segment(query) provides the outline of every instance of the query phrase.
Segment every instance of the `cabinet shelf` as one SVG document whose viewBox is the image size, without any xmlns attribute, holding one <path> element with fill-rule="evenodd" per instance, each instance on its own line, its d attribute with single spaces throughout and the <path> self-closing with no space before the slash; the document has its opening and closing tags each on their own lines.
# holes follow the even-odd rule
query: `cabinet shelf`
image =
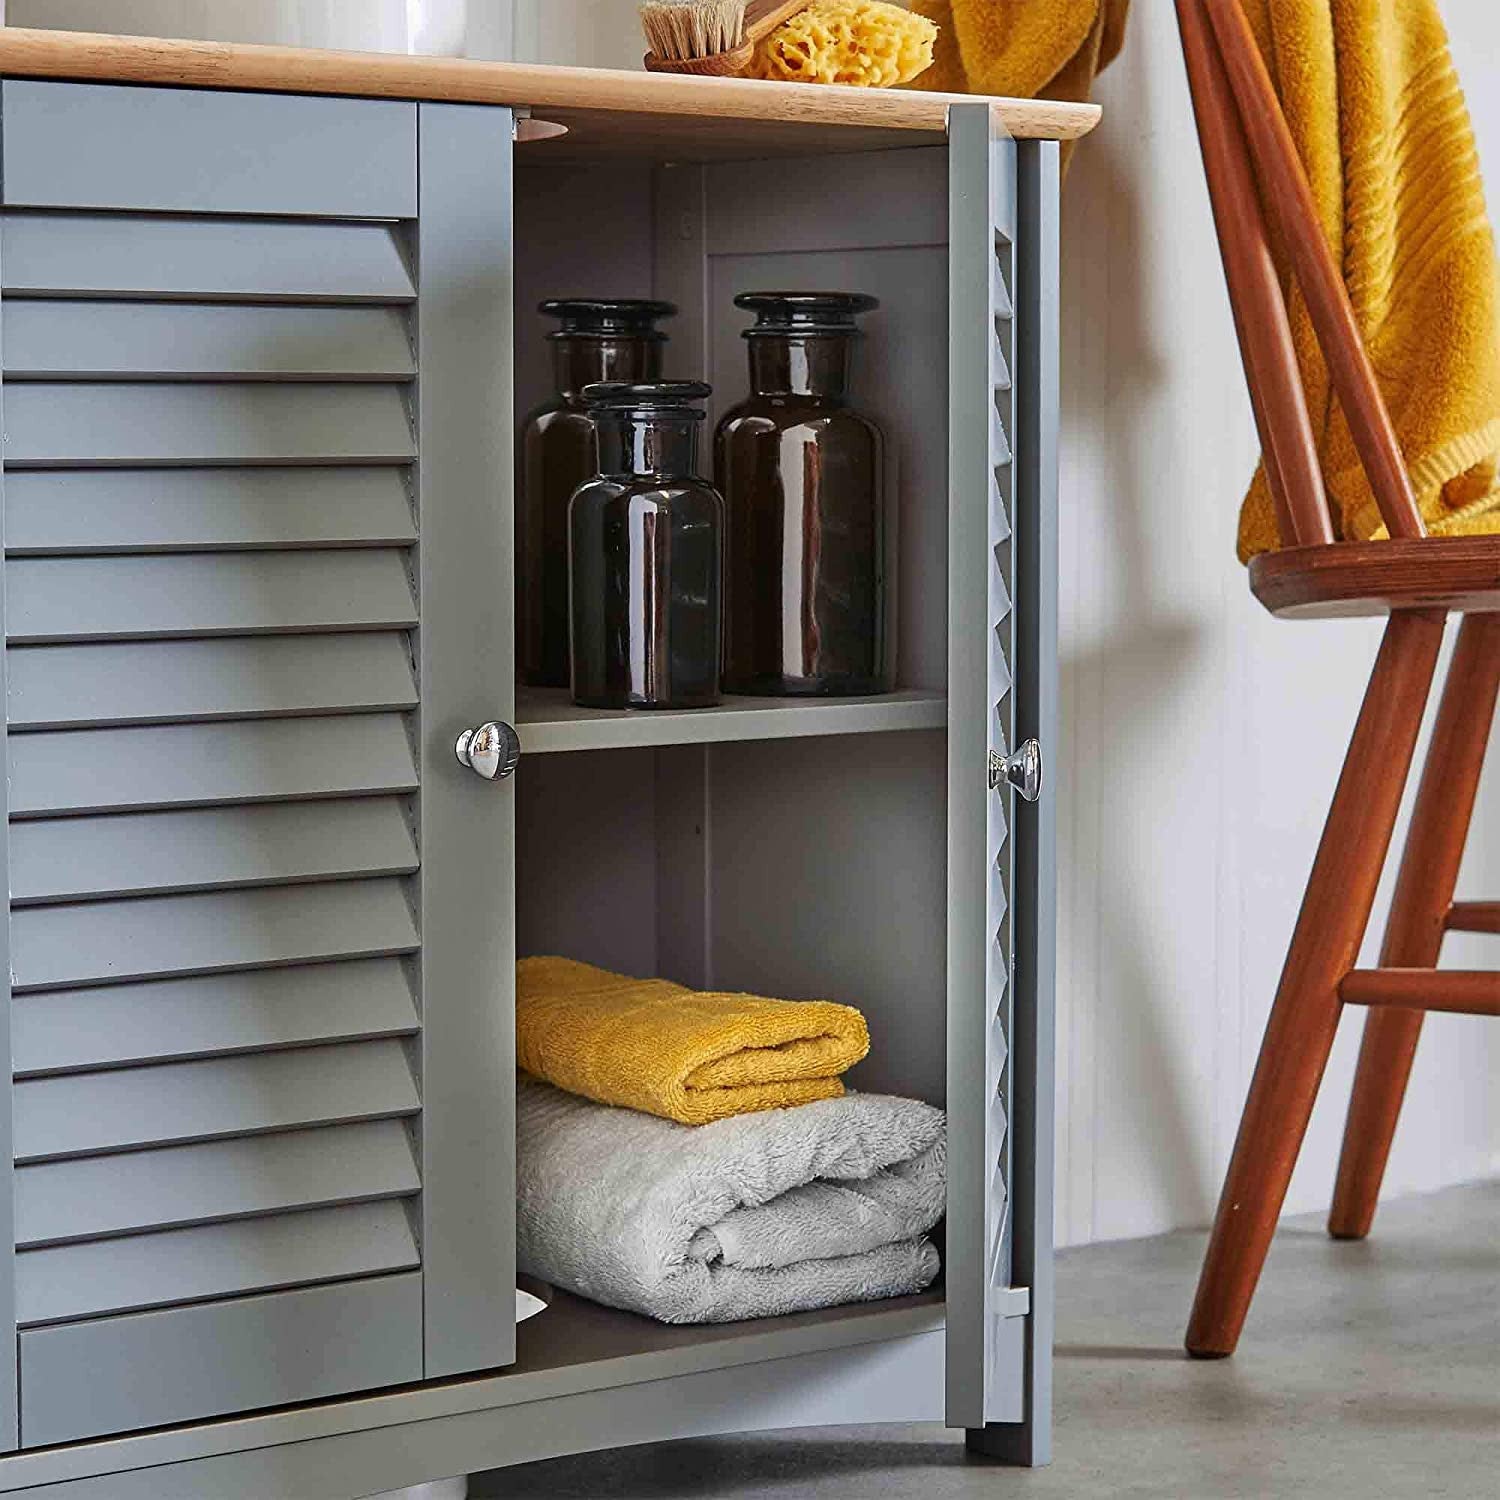
<svg viewBox="0 0 1500 1500">
<path fill-rule="evenodd" d="M 634 711 L 589 709 L 576 706 L 565 689 L 518 689 L 516 726 L 527 754 L 943 728 L 946 723 L 946 695 L 936 690 L 911 690 L 873 697 L 810 699 L 726 697 L 721 705 L 711 709 Z"/>
<path fill-rule="evenodd" d="M 508 1396 L 514 1386 L 547 1379 L 550 1385 L 564 1378 L 572 1388 L 600 1389 L 692 1371 L 701 1372 L 762 1360 L 918 1334 L 943 1327 L 945 1311 L 941 1286 L 914 1295 L 737 1323 L 672 1326 L 548 1288 L 548 1309 L 519 1326 L 517 1363 L 498 1377 L 497 1390 Z"/>
</svg>

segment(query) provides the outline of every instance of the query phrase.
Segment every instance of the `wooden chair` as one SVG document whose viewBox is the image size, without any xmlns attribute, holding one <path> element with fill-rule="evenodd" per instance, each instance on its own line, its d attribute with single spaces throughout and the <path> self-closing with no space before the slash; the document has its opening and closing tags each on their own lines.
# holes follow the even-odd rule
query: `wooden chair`
<svg viewBox="0 0 1500 1500">
<path fill-rule="evenodd" d="M 1283 546 L 1250 565 L 1251 592 L 1271 613 L 1288 618 L 1383 614 L 1389 619 L 1309 880 L 1241 1121 L 1186 1336 L 1189 1353 L 1206 1358 L 1232 1354 L 1256 1286 L 1345 1004 L 1369 1006 L 1329 1227 L 1336 1238 L 1361 1238 L 1368 1232 L 1424 1013 L 1430 1009 L 1500 1015 L 1500 973 L 1437 970 L 1446 931 L 1500 932 L 1500 902 L 1454 902 L 1454 891 L 1500 686 L 1500 537 L 1443 538 L 1427 536 L 1395 435 L 1272 84 L 1238 0 L 1177 0 L 1178 16 L 1221 252 Z M 1262 203 L 1273 216 L 1391 540 L 1335 542 L 1281 287 L 1269 251 Z M 1463 617 L 1424 769 L 1377 969 L 1355 968 L 1395 824 L 1450 611 Z"/>
</svg>

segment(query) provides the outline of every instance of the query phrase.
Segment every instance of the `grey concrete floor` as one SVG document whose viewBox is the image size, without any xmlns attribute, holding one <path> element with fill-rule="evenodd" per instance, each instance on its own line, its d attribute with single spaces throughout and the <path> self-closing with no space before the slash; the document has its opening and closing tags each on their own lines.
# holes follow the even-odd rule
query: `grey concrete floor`
<svg viewBox="0 0 1500 1500">
<path fill-rule="evenodd" d="M 474 1479 L 470 1496 L 511 1500 L 804 1500 L 997 1497 L 1204 1497 L 1427 1497 L 1500 1498 L 1500 1182 L 1402 1200 L 1383 1206 L 1371 1240 L 1338 1244 L 1325 1237 L 1320 1217 L 1288 1219 L 1278 1235 L 1238 1354 L 1228 1362 L 1189 1362 L 1179 1348 L 1205 1235 L 1187 1233 L 1065 1252 L 1059 1259 L 1056 1456 L 1048 1469 L 1025 1472 L 969 1460 L 958 1437 L 936 1426 L 827 1429 L 663 1444 L 528 1465 Z"/>
</svg>

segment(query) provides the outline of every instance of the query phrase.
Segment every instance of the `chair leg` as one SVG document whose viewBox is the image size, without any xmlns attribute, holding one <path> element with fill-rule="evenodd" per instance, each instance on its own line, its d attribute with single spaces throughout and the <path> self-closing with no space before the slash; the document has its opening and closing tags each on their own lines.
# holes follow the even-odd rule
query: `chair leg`
<svg viewBox="0 0 1500 1500">
<path fill-rule="evenodd" d="M 1500 689 L 1500 615 L 1467 615 L 1459 633 L 1414 808 L 1381 955 L 1381 967 L 1436 967 L 1441 950 L 1445 918 L 1454 894 Z M 1367 1015 L 1328 1226 L 1334 1238 L 1362 1239 L 1369 1231 L 1423 1021 L 1423 1011 L 1380 1008 Z"/>
<path fill-rule="evenodd" d="M 1220 1200 L 1185 1341 L 1189 1354 L 1221 1358 L 1234 1350 L 1260 1274 L 1333 1041 L 1340 1012 L 1338 984 L 1356 961 L 1399 809 L 1443 635 L 1445 615 L 1430 611 L 1394 614 L 1389 621 L 1322 836 L 1267 1027 Z"/>
</svg>

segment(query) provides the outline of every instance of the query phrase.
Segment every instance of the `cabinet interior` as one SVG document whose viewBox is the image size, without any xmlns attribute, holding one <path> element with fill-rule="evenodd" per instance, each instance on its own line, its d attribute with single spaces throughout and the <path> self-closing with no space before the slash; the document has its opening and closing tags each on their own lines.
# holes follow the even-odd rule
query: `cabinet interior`
<svg viewBox="0 0 1500 1500">
<path fill-rule="evenodd" d="M 851 399 L 881 425 L 887 439 L 894 695 L 828 702 L 727 698 L 719 710 L 626 714 L 575 709 L 564 692 L 520 691 L 517 717 L 526 750 L 517 773 L 517 955 L 561 953 L 628 973 L 658 975 L 696 986 L 853 1003 L 868 1017 L 873 1049 L 848 1077 L 852 1087 L 945 1102 L 947 507 L 947 171 L 942 148 L 701 165 L 639 163 L 542 165 L 545 142 L 521 150 L 516 181 L 516 421 L 552 392 L 544 297 L 654 295 L 677 303 L 663 360 L 665 378 L 707 378 L 715 388 L 699 450 L 699 472 L 711 475 L 713 422 L 748 389 L 738 291 L 775 289 L 854 290 L 879 297 L 857 352 Z M 601 1314 L 564 1298 L 550 1315 L 518 1329 L 522 1369 L 565 1321 L 576 1322 L 580 1351 L 597 1347 Z M 839 1310 L 841 1317 L 907 1315 L 880 1303 Z M 626 1314 L 612 1338 L 651 1340 Z"/>
<path fill-rule="evenodd" d="M 542 165 L 547 142 L 521 148 L 516 181 L 516 420 L 551 393 L 544 297 L 655 295 L 677 303 L 663 360 L 666 378 L 706 377 L 715 388 L 699 452 L 701 473 L 711 474 L 713 421 L 746 392 L 745 314 L 731 304 L 738 291 L 792 288 L 872 292 L 882 305 L 863 319 L 851 397 L 887 435 L 896 695 L 843 702 L 837 732 L 825 732 L 819 702 L 727 698 L 721 710 L 623 715 L 572 709 L 563 693 L 523 691 L 518 708 L 523 739 L 559 753 L 524 755 L 518 775 L 518 954 L 559 952 L 635 974 L 659 974 L 690 984 L 850 1002 L 866 1012 L 873 1034 L 872 1054 L 850 1075 L 853 1086 L 944 1101 L 945 768 L 947 365 L 946 157 L 941 148 L 697 165 L 629 163 Z"/>
</svg>

